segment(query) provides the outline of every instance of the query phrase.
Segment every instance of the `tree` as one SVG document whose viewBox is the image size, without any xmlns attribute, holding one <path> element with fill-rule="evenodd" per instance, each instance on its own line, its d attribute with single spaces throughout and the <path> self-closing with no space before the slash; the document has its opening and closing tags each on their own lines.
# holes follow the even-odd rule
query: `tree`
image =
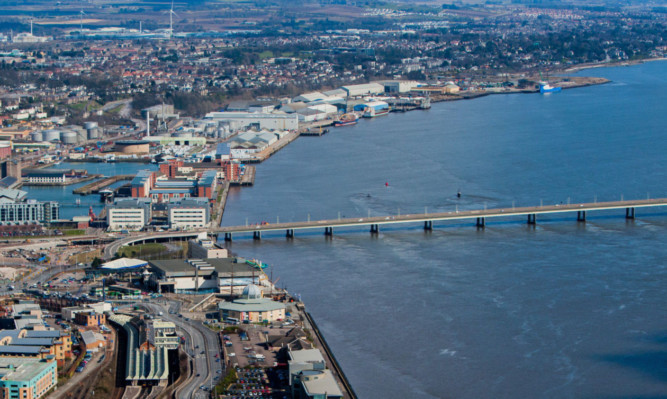
<svg viewBox="0 0 667 399">
<path fill-rule="evenodd" d="M 91 263 L 91 267 L 95 269 L 100 268 L 102 264 L 102 260 L 100 258 L 96 257 L 95 257 Z"/>
</svg>

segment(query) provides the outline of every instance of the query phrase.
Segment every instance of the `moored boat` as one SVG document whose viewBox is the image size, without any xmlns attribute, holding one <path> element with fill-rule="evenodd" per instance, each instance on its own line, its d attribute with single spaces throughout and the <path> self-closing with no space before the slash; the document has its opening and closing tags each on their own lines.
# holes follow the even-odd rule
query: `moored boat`
<svg viewBox="0 0 667 399">
<path fill-rule="evenodd" d="M 368 107 L 364 112 L 363 117 L 366 118 L 371 118 L 384 115 L 387 115 L 390 111 L 388 107 L 379 109 L 375 107 Z"/>
<path fill-rule="evenodd" d="M 347 126 L 353 125 L 357 123 L 357 118 L 356 114 L 352 113 L 346 113 L 341 116 L 340 119 L 334 122 L 334 126 L 336 127 Z"/>
<path fill-rule="evenodd" d="M 562 88 L 560 87 L 555 87 L 551 86 L 546 82 L 540 82 L 539 86 L 540 88 L 540 93 L 547 93 L 560 92 Z"/>
</svg>

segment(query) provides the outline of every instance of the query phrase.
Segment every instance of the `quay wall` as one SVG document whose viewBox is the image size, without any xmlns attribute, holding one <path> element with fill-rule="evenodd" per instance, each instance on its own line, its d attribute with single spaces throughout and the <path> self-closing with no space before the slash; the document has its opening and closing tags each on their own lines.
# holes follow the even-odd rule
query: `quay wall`
<svg viewBox="0 0 667 399">
<path fill-rule="evenodd" d="M 313 332 L 317 337 L 321 344 L 326 356 L 328 357 L 334 372 L 337 375 L 345 390 L 351 399 L 356 399 L 358 398 L 351 385 L 326 341 L 309 312 L 304 310 L 303 313 L 307 319 L 311 327 Z"/>
</svg>

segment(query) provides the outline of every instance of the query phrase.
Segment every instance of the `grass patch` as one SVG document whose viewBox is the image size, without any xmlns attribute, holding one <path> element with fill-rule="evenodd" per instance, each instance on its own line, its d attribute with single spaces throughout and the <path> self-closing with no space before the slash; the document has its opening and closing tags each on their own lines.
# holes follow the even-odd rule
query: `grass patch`
<svg viewBox="0 0 667 399">
<path fill-rule="evenodd" d="M 115 115 L 116 114 L 120 113 L 124 106 L 124 104 L 119 104 L 119 105 L 110 109 L 106 111 L 107 113 Z"/>
<path fill-rule="evenodd" d="M 98 249 L 94 249 L 96 250 L 82 253 L 78 253 L 70 257 L 70 262 L 75 264 L 92 262 L 94 258 L 103 258 L 102 250 Z"/>
<path fill-rule="evenodd" d="M 70 236 L 83 235 L 85 234 L 85 230 L 79 229 L 73 229 L 71 230 L 63 230 L 63 235 L 66 236 Z"/>
<path fill-rule="evenodd" d="M 273 56 L 273 52 L 268 50 L 267 50 L 258 54 L 259 58 L 263 60 L 264 59 L 272 58 Z"/>
<path fill-rule="evenodd" d="M 214 390 L 216 395 L 220 395 L 224 394 L 227 389 L 231 384 L 235 383 L 239 379 L 234 368 L 230 368 L 226 376 L 215 386 Z"/>
<path fill-rule="evenodd" d="M 162 244 L 158 243 L 146 243 L 141 245 L 127 246 L 121 247 L 117 254 L 121 257 L 130 257 L 139 256 L 154 255 L 165 252 L 167 251 L 167 247 Z"/>
</svg>

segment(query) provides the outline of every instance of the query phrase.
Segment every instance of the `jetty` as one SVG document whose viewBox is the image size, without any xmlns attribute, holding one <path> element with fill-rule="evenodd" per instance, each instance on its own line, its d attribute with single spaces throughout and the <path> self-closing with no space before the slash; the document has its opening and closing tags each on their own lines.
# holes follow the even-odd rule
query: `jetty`
<svg viewBox="0 0 667 399">
<path fill-rule="evenodd" d="M 254 185 L 255 176 L 256 172 L 256 166 L 252 165 L 246 165 L 245 169 L 245 173 L 241 176 L 239 180 L 230 181 L 230 186 L 250 186 Z"/>
<path fill-rule="evenodd" d="M 95 181 L 73 190 L 74 194 L 86 195 L 99 193 L 99 191 L 111 185 L 112 184 L 122 180 L 132 180 L 135 175 L 118 175 L 104 178 L 100 180 Z M 99 177 L 99 175 L 96 176 Z"/>
<path fill-rule="evenodd" d="M 245 164 L 256 163 L 260 163 L 268 158 L 280 150 L 299 137 L 299 132 L 290 132 L 282 138 L 276 142 L 270 145 L 266 148 L 255 155 L 254 157 L 250 158 L 240 159 Z"/>
<path fill-rule="evenodd" d="M 321 126 L 318 128 L 311 128 L 301 131 L 300 136 L 321 136 L 329 132 L 329 128 L 322 128 Z"/>
</svg>

